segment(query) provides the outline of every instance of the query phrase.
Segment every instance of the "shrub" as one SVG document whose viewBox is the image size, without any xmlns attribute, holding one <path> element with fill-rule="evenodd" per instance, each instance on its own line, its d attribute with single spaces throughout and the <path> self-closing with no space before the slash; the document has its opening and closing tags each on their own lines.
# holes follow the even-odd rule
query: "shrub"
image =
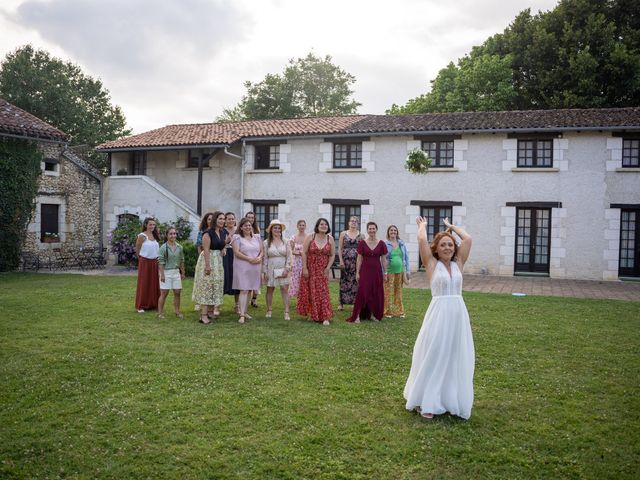
<svg viewBox="0 0 640 480">
<path fill-rule="evenodd" d="M 122 219 L 120 224 L 110 233 L 111 252 L 117 255 L 118 260 L 118 264 L 124 264 L 133 267 L 137 265 L 137 258 L 135 254 L 135 245 L 137 237 L 142 228 L 142 221 L 137 217 L 127 217 Z"/>
<path fill-rule="evenodd" d="M 188 240 L 180 243 L 183 247 L 185 259 L 185 276 L 193 277 L 195 273 L 195 269 L 198 257 L 198 252 L 197 248 L 193 242 Z"/>
<path fill-rule="evenodd" d="M 118 256 L 118 263 L 136 267 L 137 263 L 137 258 L 135 254 L 135 246 L 137 235 L 141 232 L 142 226 L 142 222 L 139 217 L 132 216 L 123 218 L 121 222 L 110 234 L 111 251 Z M 175 222 L 171 223 L 157 222 L 157 226 L 161 244 L 166 241 L 165 232 L 171 226 L 175 227 L 177 231 L 177 239 L 184 247 L 188 242 L 189 237 L 193 228 L 190 222 L 186 219 L 182 217 L 178 217 Z M 197 250 L 196 252 L 196 262 L 197 260 Z M 185 270 L 189 271 L 188 266 Z M 193 267 L 195 270 L 195 261 Z"/>
<path fill-rule="evenodd" d="M 0 230 L 0 271 L 12 270 L 18 266 L 22 242 L 25 238 L 26 230 L 33 209 L 38 187 L 38 179 L 41 173 L 40 166 L 42 156 L 35 143 L 17 139 L 3 138 L 0 142 L 0 209 L 0 222 L 2 226 Z"/>
</svg>

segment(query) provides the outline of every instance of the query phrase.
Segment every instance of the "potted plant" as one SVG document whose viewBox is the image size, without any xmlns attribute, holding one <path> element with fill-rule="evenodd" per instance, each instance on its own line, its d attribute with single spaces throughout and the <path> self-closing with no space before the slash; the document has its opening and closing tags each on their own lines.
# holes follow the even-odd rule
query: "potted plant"
<svg viewBox="0 0 640 480">
<path fill-rule="evenodd" d="M 60 240 L 59 234 L 54 232 L 45 232 L 42 237 L 42 242 L 45 243 L 58 243 Z"/>
<path fill-rule="evenodd" d="M 432 163 L 432 159 L 420 148 L 415 148 L 408 153 L 405 163 L 405 167 L 410 173 L 417 174 L 427 174 Z"/>
</svg>

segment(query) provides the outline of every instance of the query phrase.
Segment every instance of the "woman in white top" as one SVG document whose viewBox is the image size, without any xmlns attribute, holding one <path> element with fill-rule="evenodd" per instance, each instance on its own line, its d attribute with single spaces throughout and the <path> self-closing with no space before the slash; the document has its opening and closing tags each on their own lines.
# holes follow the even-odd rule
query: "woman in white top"
<svg viewBox="0 0 640 480">
<path fill-rule="evenodd" d="M 135 307 L 138 313 L 144 313 L 145 310 L 157 310 L 160 291 L 158 266 L 159 246 L 159 237 L 156 220 L 151 217 L 146 217 L 143 223 L 142 231 L 138 236 L 136 242 L 135 250 L 138 261 L 138 274 Z"/>
</svg>

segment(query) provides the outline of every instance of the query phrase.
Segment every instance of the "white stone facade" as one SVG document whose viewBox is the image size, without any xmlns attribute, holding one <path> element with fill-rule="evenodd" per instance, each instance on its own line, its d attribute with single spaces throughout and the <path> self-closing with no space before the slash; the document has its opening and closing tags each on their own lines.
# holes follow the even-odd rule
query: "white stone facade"
<svg viewBox="0 0 640 480">
<path fill-rule="evenodd" d="M 607 131 L 567 132 L 553 138 L 553 167 L 538 169 L 517 167 L 518 138 L 509 138 L 506 133 L 464 133 L 454 140 L 454 168 L 434 168 L 426 175 L 412 175 L 403 168 L 407 152 L 422 144 L 410 135 L 375 135 L 362 142 L 362 168 L 333 169 L 333 143 L 330 138 L 292 137 L 280 144 L 280 169 L 255 170 L 251 145 L 233 150 L 238 155 L 245 155 L 245 170 L 241 176 L 241 161 L 219 152 L 204 173 L 203 211 L 214 209 L 244 213 L 253 209 L 252 203 L 243 203 L 241 198 L 268 201 L 279 199 L 278 216 L 292 232 L 298 219 L 306 219 L 310 231 L 319 216 L 332 220 L 333 206 L 326 199 L 360 201 L 362 226 L 370 219 L 378 223 L 382 237 L 389 224 L 397 224 L 407 245 L 413 270 L 418 266 L 415 219 L 421 208 L 411 202 L 445 203 L 452 206 L 453 221 L 465 227 L 475 240 L 467 266 L 467 272 L 506 275 L 514 275 L 516 231 L 516 208 L 506 204 L 554 205 L 551 210 L 548 275 L 557 278 L 612 280 L 618 278 L 617 267 L 620 213 L 612 204 L 640 205 L 640 172 L 621 172 L 621 140 Z M 185 169 L 185 151 L 148 152 L 147 166 L 152 168 L 151 179 L 194 211 L 196 206 L 197 169 Z M 119 208 L 129 205 L 158 216 L 167 208 L 173 216 L 178 208 L 154 197 L 160 193 L 141 186 L 117 200 Z M 114 155 L 111 165 L 118 166 Z"/>
</svg>

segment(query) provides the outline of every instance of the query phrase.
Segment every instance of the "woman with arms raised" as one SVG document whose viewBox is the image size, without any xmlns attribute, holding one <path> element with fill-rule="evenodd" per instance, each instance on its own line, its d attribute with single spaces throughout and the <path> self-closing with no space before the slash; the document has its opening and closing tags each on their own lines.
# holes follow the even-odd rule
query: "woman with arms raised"
<svg viewBox="0 0 640 480">
<path fill-rule="evenodd" d="M 463 229 L 444 220 L 447 230 L 436 234 L 430 245 L 427 240 L 425 217 L 418 217 L 416 221 L 418 228 L 417 238 L 420 252 L 430 284 L 432 298 L 414 347 L 410 372 L 404 390 L 407 410 L 415 410 L 428 420 L 437 414 L 449 413 L 465 419 L 470 417 L 473 400 L 473 382 L 475 355 L 469 316 L 462 295 L 462 272 L 469 255 L 472 242 L 471 236 Z M 454 232 L 461 240 L 459 246 L 450 232 Z"/>
</svg>

